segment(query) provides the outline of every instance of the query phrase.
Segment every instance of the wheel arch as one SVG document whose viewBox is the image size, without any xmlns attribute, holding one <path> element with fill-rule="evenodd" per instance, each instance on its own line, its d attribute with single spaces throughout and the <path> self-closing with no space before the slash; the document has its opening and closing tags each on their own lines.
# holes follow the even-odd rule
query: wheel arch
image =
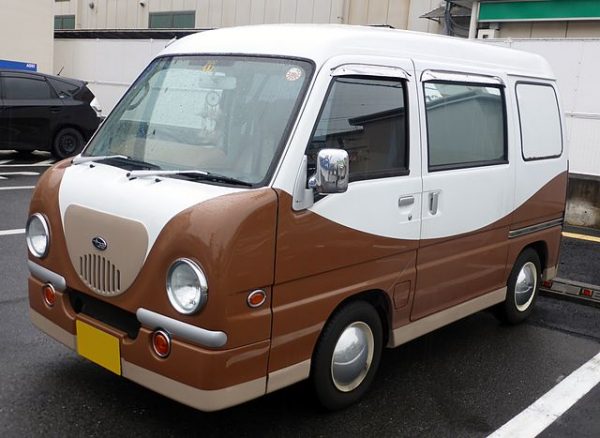
<svg viewBox="0 0 600 438">
<path fill-rule="evenodd" d="M 540 264 L 541 266 L 542 272 L 549 267 L 547 266 L 548 254 L 548 246 L 546 242 L 541 240 L 531 243 L 524 247 L 521 253 L 527 249 L 527 248 L 531 248 L 536 251 L 540 260 Z"/>
<path fill-rule="evenodd" d="M 391 336 L 392 326 L 392 310 L 393 308 L 390 296 L 384 290 L 378 289 L 372 289 L 359 292 L 345 298 L 332 310 L 323 327 L 325 327 L 331 319 L 341 308 L 350 303 L 356 301 L 364 301 L 372 305 L 377 312 L 381 321 L 383 330 L 383 345 L 386 346 Z M 313 356 L 315 351 L 318 341 L 318 339 L 313 348 Z"/>
</svg>

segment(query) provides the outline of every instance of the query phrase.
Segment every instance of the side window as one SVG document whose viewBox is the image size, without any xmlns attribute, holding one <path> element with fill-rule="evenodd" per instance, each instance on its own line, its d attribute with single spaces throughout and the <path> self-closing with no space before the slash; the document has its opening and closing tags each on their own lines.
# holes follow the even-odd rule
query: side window
<svg viewBox="0 0 600 438">
<path fill-rule="evenodd" d="M 407 134 L 404 83 L 401 79 L 346 76 L 334 78 L 307 149 L 309 173 L 314 172 L 318 150 L 325 148 L 342 148 L 348 152 L 350 160 L 350 181 L 406 174 L 408 173 Z"/>
<path fill-rule="evenodd" d="M 48 80 L 52 85 L 56 91 L 61 97 L 68 96 L 72 96 L 80 89 L 79 85 L 56 79 L 50 78 Z"/>
<path fill-rule="evenodd" d="M 5 99 L 32 100 L 40 100 L 53 98 L 49 87 L 45 80 L 20 77 L 4 77 Z"/>
<path fill-rule="evenodd" d="M 562 138 L 561 123 L 557 98 L 553 88 L 549 85 L 526 83 L 518 83 L 516 87 L 522 143 L 522 153 L 525 160 L 557 157 L 562 154 Z"/>
<path fill-rule="evenodd" d="M 504 101 L 503 89 L 499 86 L 483 84 L 466 84 L 433 81 L 424 83 L 427 124 L 429 167 L 430 171 L 489 165 L 507 162 Z"/>
</svg>

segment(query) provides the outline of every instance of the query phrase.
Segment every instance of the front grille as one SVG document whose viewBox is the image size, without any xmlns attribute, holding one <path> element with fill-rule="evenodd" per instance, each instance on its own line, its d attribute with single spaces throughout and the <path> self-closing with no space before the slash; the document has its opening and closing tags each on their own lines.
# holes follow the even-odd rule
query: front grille
<svg viewBox="0 0 600 438">
<path fill-rule="evenodd" d="M 104 295 L 115 295 L 121 293 L 121 274 L 118 268 L 106 258 L 96 254 L 87 254 L 79 257 L 79 274 L 89 287 L 97 293 Z"/>
<path fill-rule="evenodd" d="M 126 333 L 129 338 L 134 339 L 137 337 L 141 324 L 137 319 L 136 315 L 127 311 L 93 297 L 74 290 L 68 290 L 69 300 L 73 309 L 77 313 L 81 313 L 97 320 Z"/>
</svg>

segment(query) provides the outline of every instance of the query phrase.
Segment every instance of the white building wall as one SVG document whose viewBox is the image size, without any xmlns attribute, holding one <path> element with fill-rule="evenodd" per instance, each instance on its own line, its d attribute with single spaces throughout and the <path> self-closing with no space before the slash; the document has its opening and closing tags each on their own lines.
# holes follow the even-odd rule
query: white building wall
<svg viewBox="0 0 600 438">
<path fill-rule="evenodd" d="M 196 10 L 196 28 L 206 29 L 230 26 L 271 23 L 338 23 L 361 24 L 388 24 L 398 28 L 440 33 L 443 27 L 432 21 L 418 17 L 442 4 L 440 0 L 144 0 L 143 7 L 138 0 L 71 0 L 54 3 L 54 14 L 59 15 L 76 14 L 76 29 L 124 29 L 131 28 L 148 29 L 149 13 L 158 12 Z M 89 81 L 90 87 L 99 98 L 106 113 L 111 110 L 128 86 L 166 42 L 153 40 L 124 40 L 56 39 L 54 73 L 62 71 L 62 75 L 76 77 Z"/>
<path fill-rule="evenodd" d="M 113 29 L 148 28 L 149 13 L 175 11 L 196 11 L 196 28 L 210 28 L 268 23 L 335 23 L 358 24 L 388 24 L 398 28 L 439 33 L 443 28 L 436 22 L 419 18 L 423 14 L 439 6 L 443 0 L 142 0 L 68 0 L 54 3 L 54 15 L 76 15 L 76 29 Z"/>
<path fill-rule="evenodd" d="M 53 16 L 54 0 L 46 0 L 26 1 L 22 0 L 0 0 L 0 59 L 34 63 L 38 65 L 38 71 L 48 73 L 52 72 L 53 62 Z"/>
<path fill-rule="evenodd" d="M 157 40 L 149 39 L 131 40 L 109 39 L 55 39 L 54 73 L 61 71 L 61 76 L 72 77 L 88 81 L 88 85 L 99 100 L 105 115 L 109 113 L 130 85 L 154 57 L 168 44 L 169 40 Z"/>
<path fill-rule="evenodd" d="M 600 39 L 530 39 L 484 40 L 489 43 L 501 45 L 539 54 L 545 57 L 551 65 L 556 75 L 560 89 L 561 99 L 566 118 L 566 125 L 567 146 L 569 150 L 570 172 L 587 175 L 600 176 L 600 104 L 600 88 L 597 84 L 600 67 Z"/>
</svg>

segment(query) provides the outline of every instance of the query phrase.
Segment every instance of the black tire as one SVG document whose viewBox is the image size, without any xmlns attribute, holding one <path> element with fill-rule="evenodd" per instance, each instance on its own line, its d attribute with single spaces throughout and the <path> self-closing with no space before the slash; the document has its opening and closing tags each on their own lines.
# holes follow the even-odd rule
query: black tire
<svg viewBox="0 0 600 438">
<path fill-rule="evenodd" d="M 380 362 L 382 347 L 383 332 L 381 319 L 375 308 L 365 301 L 353 301 L 338 309 L 326 324 L 317 343 L 311 363 L 311 380 L 317 398 L 321 405 L 328 410 L 336 410 L 345 408 L 361 399 L 370 388 Z M 370 361 L 370 366 L 363 368 L 360 374 L 342 390 L 338 387 L 343 383 L 334 381 L 333 372 L 333 360 L 334 350 L 342 334 L 348 328 L 368 334 L 366 327 L 370 330 L 372 337 L 372 357 Z M 361 349 L 356 358 L 360 358 L 365 351 L 368 359 L 370 349 L 367 344 L 366 349 Z M 361 374 L 367 369 L 365 376 Z"/>
<path fill-rule="evenodd" d="M 60 160 L 80 153 L 86 143 L 81 133 L 75 128 L 68 127 L 60 130 L 56 135 L 53 141 L 52 150 L 52 155 Z"/>
<path fill-rule="evenodd" d="M 526 248 L 519 256 L 515 262 L 507 283 L 507 293 L 506 300 L 498 306 L 496 314 L 503 322 L 511 324 L 517 324 L 525 320 L 531 313 L 536 302 L 541 282 L 541 262 L 538 254 L 533 248 Z M 517 281 L 522 270 L 529 270 L 533 267 L 536 273 L 530 273 L 534 283 L 532 292 L 518 293 L 517 288 Z"/>
</svg>

